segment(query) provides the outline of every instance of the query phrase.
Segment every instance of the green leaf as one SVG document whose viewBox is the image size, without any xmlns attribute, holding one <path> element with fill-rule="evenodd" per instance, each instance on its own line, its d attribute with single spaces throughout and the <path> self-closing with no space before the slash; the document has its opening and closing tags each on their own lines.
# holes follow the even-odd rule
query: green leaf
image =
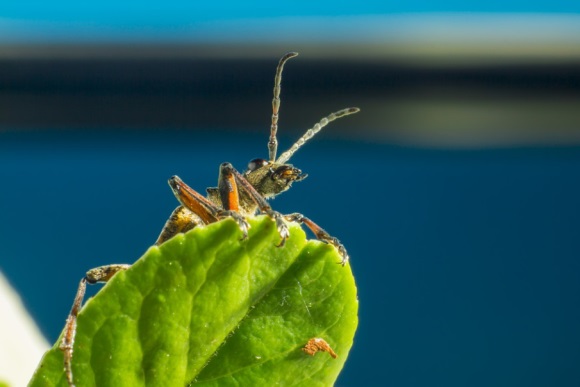
<svg viewBox="0 0 580 387">
<path fill-rule="evenodd" d="M 317 241 L 306 241 L 304 231 L 296 224 L 290 226 L 291 235 L 284 247 L 277 247 L 279 237 L 273 222 L 267 217 L 250 218 L 251 229 L 247 240 L 240 240 L 241 233 L 236 223 L 229 219 L 176 236 L 159 247 L 152 247 L 128 270 L 114 276 L 95 297 L 86 302 L 79 316 L 73 359 L 73 374 L 77 386 L 148 386 L 287 385 L 324 386 L 333 384 L 343 366 L 352 345 L 357 323 L 358 304 L 354 281 L 349 265 L 342 267 L 335 248 Z M 67 386 L 63 368 L 63 355 L 56 342 L 52 349 L 45 354 L 29 386 Z M 336 360 L 322 351 L 311 357 L 301 350 L 315 336 L 325 339 L 339 356 Z"/>
</svg>

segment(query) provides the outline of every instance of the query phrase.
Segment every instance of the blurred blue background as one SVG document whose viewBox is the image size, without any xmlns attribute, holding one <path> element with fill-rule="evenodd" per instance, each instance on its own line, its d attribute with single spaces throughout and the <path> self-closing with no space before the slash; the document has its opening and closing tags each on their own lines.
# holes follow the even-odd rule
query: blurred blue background
<svg viewBox="0 0 580 387">
<path fill-rule="evenodd" d="M 576 1 L 467 3 L 455 1 L 370 2 L 214 3 L 200 6 L 189 2 L 101 2 L 97 5 L 57 0 L 53 2 L 2 2 L 0 12 L 0 269 L 8 276 L 51 343 L 63 327 L 78 281 L 87 269 L 107 263 L 133 262 L 153 243 L 176 202 L 165 181 L 175 173 L 200 192 L 216 184 L 219 163 L 229 161 L 242 171 L 251 158 L 266 157 L 274 70 L 280 55 L 294 49 L 302 54 L 287 64 L 284 76 L 280 125 L 281 151 L 321 117 L 346 106 L 359 106 L 362 112 L 333 123 L 290 160 L 310 176 L 272 203 L 278 211 L 305 213 L 346 244 L 359 288 L 360 322 L 354 346 L 338 384 L 402 386 L 580 386 L 580 205 L 580 3 Z"/>
</svg>

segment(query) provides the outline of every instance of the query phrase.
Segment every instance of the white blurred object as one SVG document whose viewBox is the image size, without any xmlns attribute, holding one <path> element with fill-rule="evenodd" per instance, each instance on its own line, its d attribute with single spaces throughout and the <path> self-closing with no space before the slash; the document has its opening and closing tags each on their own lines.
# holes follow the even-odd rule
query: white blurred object
<svg viewBox="0 0 580 387">
<path fill-rule="evenodd" d="M 5 382 L 14 387 L 27 385 L 42 356 L 50 348 L 48 343 L 25 308 L 19 296 L 9 283 L 4 275 L 0 271 L 0 372 L 0 381 Z"/>
</svg>

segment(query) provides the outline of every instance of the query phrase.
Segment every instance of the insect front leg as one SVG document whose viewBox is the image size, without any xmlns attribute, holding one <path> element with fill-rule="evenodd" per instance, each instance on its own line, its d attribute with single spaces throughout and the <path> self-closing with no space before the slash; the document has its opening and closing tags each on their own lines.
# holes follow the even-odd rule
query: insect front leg
<svg viewBox="0 0 580 387">
<path fill-rule="evenodd" d="M 344 266 L 349 260 L 349 256 L 345 248 L 339 240 L 335 237 L 333 237 L 329 234 L 326 231 L 311 220 L 303 215 L 299 213 L 292 213 L 294 214 L 285 215 L 285 218 L 289 221 L 293 221 L 298 222 L 307 226 L 315 235 L 318 239 L 326 243 L 333 245 L 338 251 L 341 257 L 340 265 Z"/>
<path fill-rule="evenodd" d="M 72 371 L 72 362 L 74 342 L 76 334 L 77 321 L 77 317 L 82 305 L 86 289 L 86 283 L 93 284 L 100 282 L 108 282 L 116 273 L 127 269 L 131 266 L 127 264 L 113 264 L 95 268 L 88 271 L 85 276 L 81 280 L 70 312 L 65 325 L 63 337 L 59 346 L 64 354 L 64 367 L 65 373 L 69 386 L 74 387 L 74 383 Z"/>
<path fill-rule="evenodd" d="M 264 197 L 249 183 L 245 177 L 241 174 L 229 163 L 222 163 L 220 170 L 220 175 L 228 176 L 236 187 L 236 196 L 238 187 L 248 193 L 252 199 L 257 205 L 260 211 L 266 214 L 276 222 L 277 230 L 281 238 L 281 240 L 278 246 L 283 246 L 286 240 L 289 236 L 289 230 L 287 225 L 284 220 L 284 217 L 279 212 L 272 210 L 272 209 Z"/>
</svg>

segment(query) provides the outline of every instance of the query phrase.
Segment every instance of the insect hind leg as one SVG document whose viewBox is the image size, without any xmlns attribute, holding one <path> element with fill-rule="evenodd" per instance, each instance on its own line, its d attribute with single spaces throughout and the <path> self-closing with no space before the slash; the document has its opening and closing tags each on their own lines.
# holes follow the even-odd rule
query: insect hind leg
<svg viewBox="0 0 580 387">
<path fill-rule="evenodd" d="M 64 369 L 67 381 L 70 387 L 75 387 L 72 372 L 72 361 L 74 342 L 76 334 L 77 320 L 78 314 L 82 306 L 83 301 L 86 289 L 86 283 L 93 284 L 100 282 L 107 282 L 116 274 L 127 269 L 131 266 L 127 264 L 113 264 L 102 266 L 89 270 L 81 280 L 79 284 L 73 304 L 65 325 L 64 332 L 59 348 L 64 352 Z"/>
</svg>

